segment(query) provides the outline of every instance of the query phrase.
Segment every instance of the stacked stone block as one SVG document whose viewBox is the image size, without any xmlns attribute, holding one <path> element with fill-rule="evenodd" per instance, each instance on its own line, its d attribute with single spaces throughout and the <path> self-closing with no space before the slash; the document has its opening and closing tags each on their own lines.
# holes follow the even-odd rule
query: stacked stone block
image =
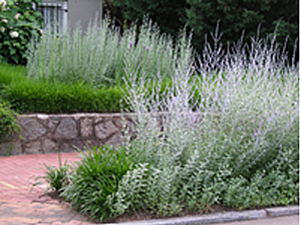
<svg viewBox="0 0 300 225">
<path fill-rule="evenodd" d="M 0 155 L 11 154 L 26 154 L 51 153 L 60 151 L 64 152 L 74 151 L 78 148 L 83 150 L 85 146 L 88 147 L 97 146 L 106 144 L 115 145 L 121 144 L 123 140 L 122 133 L 123 124 L 132 124 L 131 116 L 123 116 L 120 114 L 84 114 L 56 115 L 34 114 L 29 115 L 23 115 L 19 116 L 18 121 L 22 130 L 19 137 L 15 138 L 14 142 L 8 143 L 2 143 L 0 146 Z"/>
</svg>

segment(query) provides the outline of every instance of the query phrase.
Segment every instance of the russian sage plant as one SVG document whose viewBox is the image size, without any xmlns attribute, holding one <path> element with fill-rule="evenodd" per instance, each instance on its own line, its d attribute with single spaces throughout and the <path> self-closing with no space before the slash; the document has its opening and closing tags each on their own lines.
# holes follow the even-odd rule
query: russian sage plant
<svg viewBox="0 0 300 225">
<path fill-rule="evenodd" d="M 157 78 L 149 81 L 149 71 L 138 62 L 132 48 L 138 49 L 139 43 L 131 45 L 130 39 L 121 43 L 126 50 L 124 57 L 124 78 L 126 99 L 131 111 L 135 112 L 132 123 L 124 124 L 124 144 L 118 148 L 108 147 L 101 149 L 95 148 L 83 157 L 83 161 L 78 163 L 70 177 L 70 185 L 63 188 L 62 196 L 71 201 L 71 205 L 82 213 L 91 216 L 96 219 L 103 220 L 130 212 L 142 211 L 159 216 L 181 215 L 182 212 L 206 212 L 215 203 L 239 209 L 268 206 L 298 204 L 299 197 L 299 63 L 289 64 L 285 51 L 279 49 L 276 43 L 275 37 L 253 38 L 250 44 L 243 44 L 242 39 L 234 45 L 224 50 L 218 32 L 213 35 L 214 43 L 213 47 L 207 43 L 196 65 L 189 58 L 190 54 L 188 50 L 177 59 L 174 72 L 170 73 L 171 83 L 161 94 L 163 76 L 158 69 L 152 77 Z M 181 47 L 175 47 L 182 53 L 187 42 L 183 41 Z M 153 89 L 146 88 L 150 82 Z M 189 39 L 184 35 L 182 40 Z M 194 75 L 196 69 L 198 75 Z"/>
<path fill-rule="evenodd" d="M 170 37 L 164 34 L 160 34 L 158 27 L 154 24 L 149 19 L 145 18 L 141 27 L 134 26 L 125 29 L 121 37 L 119 29 L 113 26 L 108 17 L 99 25 L 98 19 L 91 23 L 84 32 L 79 25 L 72 31 L 68 29 L 61 33 L 57 33 L 53 26 L 49 26 L 43 34 L 40 42 L 33 42 L 28 52 L 27 63 L 27 70 L 30 77 L 47 81 L 55 81 L 69 83 L 87 83 L 95 87 L 118 84 L 123 83 L 124 69 L 125 68 L 124 61 L 125 57 L 129 57 L 134 61 L 133 65 L 134 69 L 140 68 L 138 75 L 142 73 L 146 74 L 148 79 L 169 78 L 174 72 L 176 68 L 176 62 L 181 61 L 186 58 L 191 61 L 193 52 L 190 42 L 190 37 L 188 38 L 183 30 L 177 42 Z M 174 48 L 176 43 L 179 43 L 178 48 Z"/>
<path fill-rule="evenodd" d="M 147 83 L 146 74 L 137 79 L 139 70 L 131 56 L 126 57 L 125 64 L 126 75 L 125 80 L 129 104 L 136 113 L 135 123 L 136 139 L 132 142 L 128 141 L 125 145 L 129 155 L 133 156 L 140 166 L 123 176 L 117 192 L 108 197 L 111 208 L 115 215 L 121 214 L 128 210 L 142 209 L 160 215 L 175 215 L 184 210 L 200 211 L 207 209 L 214 203 L 220 203 L 240 209 L 269 205 L 294 204 L 298 202 L 299 174 L 299 63 L 290 65 L 285 52 L 280 50 L 276 44 L 275 35 L 264 39 L 253 38 L 250 45 L 243 44 L 241 40 L 226 51 L 219 42 L 220 37 L 217 30 L 213 37 L 215 42 L 213 46 L 206 43 L 203 53 L 198 59 L 197 68 L 199 76 L 193 76 L 193 68 L 189 60 L 178 61 L 175 73 L 171 74 L 172 86 L 165 91 L 163 97 L 159 96 L 159 82 L 156 90 L 149 92 L 143 88 Z M 196 91 L 200 97 L 196 102 L 194 97 Z"/>
</svg>

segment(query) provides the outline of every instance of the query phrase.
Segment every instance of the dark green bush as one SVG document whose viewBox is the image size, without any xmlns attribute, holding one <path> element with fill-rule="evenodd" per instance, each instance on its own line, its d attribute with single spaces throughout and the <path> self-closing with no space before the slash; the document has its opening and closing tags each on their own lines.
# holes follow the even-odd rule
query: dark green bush
<svg viewBox="0 0 300 225">
<path fill-rule="evenodd" d="M 290 40 L 288 44 L 289 53 L 292 53 L 295 42 L 299 35 L 299 12 L 298 1 L 290 0 L 283 1 L 263 0 L 243 0 L 239 1 L 231 0 L 225 0 L 221 1 L 217 0 L 186 0 L 190 7 L 186 7 L 186 22 L 190 28 L 192 28 L 194 32 L 194 38 L 193 42 L 198 51 L 202 51 L 206 33 L 208 36 L 208 41 L 211 41 L 210 33 L 215 30 L 218 21 L 220 20 L 220 30 L 222 33 L 222 43 L 233 43 L 240 39 L 242 32 L 245 31 L 245 35 L 244 40 L 247 42 L 256 35 L 258 27 L 261 25 L 260 36 L 265 36 L 273 33 L 278 23 L 279 25 L 277 31 L 277 42 L 282 48 L 286 38 L 288 35 Z"/>
<path fill-rule="evenodd" d="M 142 20 L 145 15 L 148 14 L 150 18 L 158 24 L 163 32 L 171 34 L 176 36 L 179 30 L 184 26 L 185 20 L 185 9 L 189 6 L 187 2 L 182 0 L 175 0 L 171 1 L 167 0 L 131 0 L 127 1 L 119 0 L 114 0 L 114 7 L 110 7 L 109 10 L 118 8 L 121 9 L 121 13 L 117 10 L 112 11 L 113 15 L 120 19 L 121 15 L 126 19 L 124 26 L 126 26 L 126 21 L 129 22 L 131 21 Z"/>
<path fill-rule="evenodd" d="M 119 86 L 105 87 L 99 89 L 90 87 L 89 85 L 77 84 L 55 84 L 45 83 L 26 78 L 22 82 L 14 81 L 9 84 L 2 85 L 0 89 L 0 93 L 5 101 L 9 102 L 14 110 L 21 114 L 32 113 L 50 113 L 54 114 L 63 113 L 114 113 L 123 111 L 127 111 L 128 105 L 124 99 L 126 96 L 126 90 Z M 161 88 L 159 92 L 162 95 L 166 89 L 170 86 L 171 82 L 167 81 L 161 84 Z M 150 84 L 147 88 L 150 96 L 151 94 L 153 85 Z M 200 98 L 198 92 L 196 92 L 194 102 Z"/>
<path fill-rule="evenodd" d="M 125 100 L 127 95 L 127 91 L 124 86 L 105 86 L 101 88 L 96 88 L 80 83 L 75 84 L 49 83 L 40 81 L 27 77 L 26 68 L 22 66 L 13 66 L 6 64 L 0 64 L 0 98 L 4 101 L 10 104 L 12 109 L 21 114 L 32 113 L 50 113 L 54 114 L 65 113 L 112 113 L 124 111 L 128 111 L 128 105 Z M 165 79 L 163 82 L 159 83 L 160 87 L 159 95 L 163 95 L 165 91 L 171 87 L 172 83 L 171 79 Z M 157 85 L 152 82 L 144 86 L 150 96 L 152 93 L 153 86 L 156 91 Z M 199 102 L 200 97 L 198 88 L 194 92 L 195 97 L 192 102 Z"/>
<path fill-rule="evenodd" d="M 210 33 L 215 30 L 216 24 L 220 19 L 220 30 L 222 33 L 222 43 L 233 43 L 240 39 L 242 32 L 245 31 L 245 41 L 249 42 L 251 37 L 256 35 L 259 25 L 261 25 L 261 36 L 265 36 L 273 33 L 277 24 L 277 40 L 279 45 L 283 47 L 286 37 L 289 36 L 289 41 L 288 46 L 289 54 L 292 54 L 295 42 L 299 36 L 299 2 L 294 0 L 276 1 L 278 0 L 243 0 L 239 1 L 233 0 L 182 0 L 178 1 L 146 0 L 106 0 L 105 2 L 110 4 L 105 4 L 108 9 L 117 20 L 117 25 L 125 26 L 132 21 L 141 20 L 146 13 L 154 22 L 158 23 L 162 31 L 176 36 L 180 28 L 187 24 L 187 28 L 193 29 L 193 44 L 199 53 L 203 50 L 205 39 L 205 35 L 208 35 L 208 41 L 210 41 Z"/>
<path fill-rule="evenodd" d="M 10 109 L 10 107 L 3 103 L 0 103 L 0 143 L 3 142 L 9 141 L 9 140 L 14 133 L 18 132 L 20 128 L 17 122 L 17 115 L 14 111 Z"/>
<path fill-rule="evenodd" d="M 60 113 L 95 112 L 121 112 L 121 101 L 124 95 L 121 87 L 117 86 L 109 87 L 103 87 L 100 89 L 90 87 L 89 85 L 77 84 L 46 83 L 32 79 L 27 77 L 26 68 L 22 66 L 13 66 L 6 64 L 0 64 L 0 97 L 2 97 L 2 101 L 8 102 L 14 110 L 20 113 L 51 113 L 55 114 Z M 123 101 L 122 106 L 126 108 L 125 102 Z"/>
</svg>

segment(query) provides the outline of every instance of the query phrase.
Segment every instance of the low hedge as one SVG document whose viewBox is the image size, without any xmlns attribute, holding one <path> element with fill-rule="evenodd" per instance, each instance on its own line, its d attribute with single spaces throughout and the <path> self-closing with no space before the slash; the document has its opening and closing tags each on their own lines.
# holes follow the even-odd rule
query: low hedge
<svg viewBox="0 0 300 225">
<path fill-rule="evenodd" d="M 127 102 L 126 101 L 127 91 L 125 85 L 106 86 L 99 88 L 95 88 L 83 83 L 72 84 L 43 82 L 32 78 L 29 78 L 26 73 L 26 68 L 22 66 L 13 66 L 5 64 L 0 64 L 0 101 L 10 104 L 12 109 L 21 114 L 36 113 L 58 114 L 71 113 L 114 113 L 123 111 L 129 111 Z M 166 90 L 172 86 L 172 80 L 165 80 L 159 84 L 160 86 L 159 95 L 163 95 Z M 152 89 L 157 90 L 153 82 L 148 83 L 150 84 L 145 84 L 145 90 L 151 97 Z M 193 100 L 199 100 L 199 90 L 195 90 L 194 96 Z"/>
<path fill-rule="evenodd" d="M 61 113 L 95 112 L 121 112 L 121 102 L 123 93 L 120 87 L 112 87 L 97 89 L 92 88 L 86 85 L 80 84 L 75 85 L 42 83 L 37 81 L 29 80 L 29 79 L 22 82 L 13 82 L 9 85 L 5 85 L 2 91 L 3 99 L 11 104 L 13 109 L 22 114 L 31 113 L 50 113 L 54 114 Z"/>
<path fill-rule="evenodd" d="M 120 112 L 122 107 L 121 102 L 124 95 L 121 87 L 116 86 L 110 87 L 104 87 L 100 89 L 93 88 L 87 85 L 80 83 L 76 84 L 46 83 L 27 77 L 26 68 L 21 66 L 13 66 L 5 64 L 0 64 L 0 92 L 1 102 L 6 102 L 10 104 L 12 109 L 21 114 L 32 113 L 54 113 L 52 114 L 65 113 L 92 112 Z M 125 101 L 122 106 L 126 108 Z"/>
</svg>

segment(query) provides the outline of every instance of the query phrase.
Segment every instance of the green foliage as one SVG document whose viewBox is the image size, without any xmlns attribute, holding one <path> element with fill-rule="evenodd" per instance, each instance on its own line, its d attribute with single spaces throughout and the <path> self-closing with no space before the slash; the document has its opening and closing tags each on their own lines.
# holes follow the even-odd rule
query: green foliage
<svg viewBox="0 0 300 225">
<path fill-rule="evenodd" d="M 296 204 L 298 203 L 299 187 L 299 182 L 294 182 L 291 178 L 287 176 L 277 169 L 278 170 L 273 170 L 266 174 L 266 172 L 256 172 L 249 181 L 242 177 L 232 178 L 228 183 L 226 190 L 223 194 L 222 199 L 224 200 L 224 204 L 229 207 L 236 208 L 240 210 L 258 207 L 261 207 L 273 205 L 285 205 Z M 299 170 L 294 170 L 294 172 L 299 174 Z"/>
<path fill-rule="evenodd" d="M 126 103 L 122 100 L 126 93 L 121 86 L 103 87 L 99 89 L 93 88 L 88 85 L 83 85 L 82 83 L 72 84 L 49 83 L 35 80 L 27 77 L 26 68 L 22 66 L 14 66 L 6 64 L 0 64 L 0 96 L 2 100 L 9 103 L 13 109 L 20 113 L 65 113 L 88 112 L 121 112 L 122 106 L 125 110 L 127 107 Z"/>
<path fill-rule="evenodd" d="M 116 149 L 108 146 L 97 148 L 96 146 L 92 149 L 87 149 L 86 152 L 81 152 L 82 160 L 74 167 L 70 176 L 70 185 L 64 187 L 61 196 L 65 197 L 67 201 L 71 201 L 71 206 L 73 207 L 83 214 L 91 216 L 93 218 L 104 220 L 112 216 L 112 212 L 107 204 L 107 197 L 115 192 L 123 175 L 124 175 L 130 170 L 134 168 L 134 163 L 130 157 L 126 153 L 125 148 L 120 148 Z"/>
<path fill-rule="evenodd" d="M 298 21 L 299 13 L 298 1 L 290 0 L 285 1 L 269 0 L 245 0 L 241 1 L 229 0 L 222 1 L 216 0 L 186 0 L 190 7 L 186 8 L 186 12 L 187 18 L 186 22 L 190 28 L 192 28 L 194 32 L 194 36 L 193 43 L 198 50 L 202 50 L 205 39 L 205 34 L 209 35 L 215 28 L 218 21 L 220 20 L 220 29 L 222 33 L 222 42 L 225 43 L 229 42 L 232 43 L 237 41 L 240 37 L 243 31 L 245 31 L 245 41 L 249 42 L 251 37 L 255 36 L 259 25 L 262 25 L 260 30 L 261 36 L 265 36 L 274 32 L 276 25 L 280 23 L 276 31 L 277 33 L 277 41 L 280 46 L 283 47 L 286 37 L 289 36 L 290 40 L 289 45 L 289 52 L 292 54 L 295 42 L 299 35 L 299 25 Z"/>
<path fill-rule="evenodd" d="M 25 76 L 26 76 L 26 67 L 23 66 L 11 65 L 3 63 L 1 63 L 0 66 L 0 87 L 1 89 L 1 85 L 5 84 L 6 85 L 10 84 L 13 81 L 17 82 L 21 82 L 23 81 Z"/>
<path fill-rule="evenodd" d="M 29 46 L 31 38 L 38 40 L 41 34 L 41 29 L 43 25 L 43 21 L 41 13 L 37 12 L 33 9 L 33 3 L 37 5 L 42 2 L 40 0 L 2 0 L 0 7 L 0 62 L 6 62 L 12 64 L 26 64 L 26 51 Z"/>
<path fill-rule="evenodd" d="M 116 86 L 98 88 L 94 88 L 88 85 L 84 85 L 80 83 L 74 84 L 63 84 L 38 81 L 27 77 L 26 68 L 22 66 L 14 66 L 6 64 L 0 64 L 0 95 L 2 100 L 10 104 L 12 109 L 13 109 L 19 113 L 51 113 L 55 114 L 59 113 L 96 112 L 102 113 L 128 111 L 129 109 L 125 99 L 129 91 L 123 86 Z M 172 82 L 170 79 L 161 81 L 159 95 L 161 95 L 171 86 Z M 145 84 L 143 88 L 147 89 L 151 94 L 152 89 L 155 84 L 150 82 L 150 83 Z"/>
<path fill-rule="evenodd" d="M 20 131 L 20 128 L 17 122 L 17 115 L 9 106 L 5 104 L 0 102 L 0 143 L 9 141 L 10 138 L 16 133 Z"/>
<path fill-rule="evenodd" d="M 287 36 L 289 36 L 289 41 L 287 46 L 290 56 L 292 56 L 295 43 L 299 35 L 299 25 L 298 21 L 299 13 L 298 1 L 292 0 L 283 1 L 277 0 L 244 0 L 240 1 L 232 0 L 178 0 L 174 1 L 160 0 L 105 0 L 105 6 L 115 19 L 116 17 L 118 25 L 125 27 L 132 22 L 138 20 L 140 22 L 144 15 L 148 15 L 154 22 L 158 23 L 162 31 L 172 35 L 177 36 L 179 30 L 186 24 L 188 29 L 193 30 L 193 46 L 201 53 L 205 40 L 205 35 L 210 36 L 210 33 L 215 30 L 216 25 L 220 19 L 220 28 L 223 33 L 222 42 L 226 44 L 236 42 L 240 37 L 243 31 L 245 31 L 245 41 L 250 42 L 250 37 L 255 36 L 260 25 L 261 36 L 265 36 L 274 32 L 276 26 L 278 45 L 283 47 Z M 298 54 L 296 56 L 298 60 Z"/>
<path fill-rule="evenodd" d="M 58 168 L 54 166 L 44 164 L 46 171 L 44 176 L 39 176 L 35 178 L 36 181 L 33 185 L 33 187 L 45 183 L 49 185 L 46 191 L 50 191 L 53 192 L 58 195 L 62 192 L 63 188 L 69 185 L 69 174 L 71 167 L 71 166 L 67 164 L 67 160 L 63 165 L 61 165 L 61 161 Z M 37 181 L 38 180 L 43 180 L 41 181 Z M 60 157 L 59 155 L 59 159 L 60 161 Z"/>
<path fill-rule="evenodd" d="M 121 112 L 121 102 L 124 95 L 120 87 L 110 87 L 98 89 L 92 88 L 88 85 L 79 84 L 68 84 L 50 83 L 32 80 L 33 79 L 25 79 L 21 82 L 13 82 L 3 87 L 2 93 L 4 100 L 8 101 L 17 112 L 22 113 L 67 113 L 90 112 Z M 125 103 L 122 107 L 126 108 Z"/>
<path fill-rule="evenodd" d="M 174 36 L 177 36 L 179 30 L 182 29 L 185 24 L 185 10 L 188 6 L 185 0 L 184 1 L 180 0 L 175 0 L 171 1 L 167 0 L 129 0 L 125 1 L 121 0 L 112 0 L 116 5 L 121 8 L 121 14 L 127 21 L 127 23 L 133 22 L 137 20 L 141 21 L 145 15 L 149 15 L 150 18 L 157 23 L 162 31 L 163 32 L 170 34 Z"/>
</svg>

